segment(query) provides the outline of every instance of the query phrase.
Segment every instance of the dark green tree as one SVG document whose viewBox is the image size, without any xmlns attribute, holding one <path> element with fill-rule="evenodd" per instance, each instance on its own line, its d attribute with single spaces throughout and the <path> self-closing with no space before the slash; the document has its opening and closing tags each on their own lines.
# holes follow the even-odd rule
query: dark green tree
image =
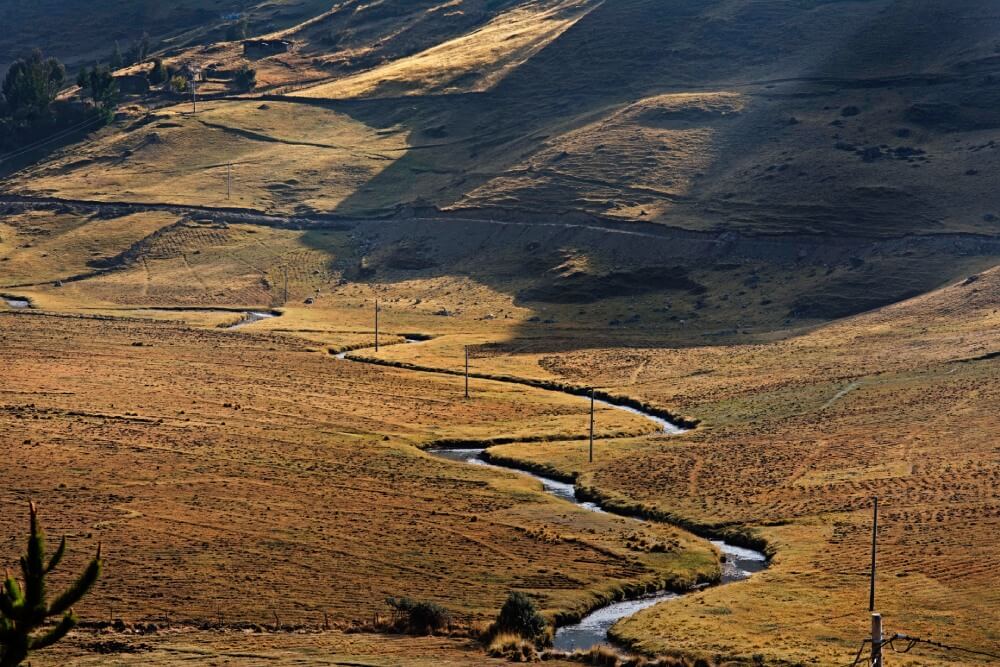
<svg viewBox="0 0 1000 667">
<path fill-rule="evenodd" d="M 148 33 L 143 33 L 142 37 L 134 42 L 130 48 L 126 51 L 122 57 L 122 67 L 126 67 L 138 63 L 142 62 L 148 57 L 150 50 L 150 38 Z"/>
<path fill-rule="evenodd" d="M 108 111 L 113 110 L 117 102 L 118 96 L 118 87 L 111 70 L 97 67 L 90 71 L 88 86 L 90 90 L 90 96 L 96 105 L 102 109 Z"/>
<path fill-rule="evenodd" d="M 157 85 L 165 83 L 169 78 L 169 73 L 168 69 L 160 58 L 155 58 L 153 61 L 153 65 L 148 76 L 149 80 L 152 85 Z"/>
<path fill-rule="evenodd" d="M 89 84 L 90 76 L 89 69 L 85 66 L 77 73 L 76 84 L 80 88 L 81 92 L 85 90 Z"/>
<path fill-rule="evenodd" d="M 256 77 L 257 74 L 255 69 L 245 64 L 238 69 L 234 77 L 234 82 L 239 90 L 247 91 L 251 90 L 255 87 L 257 82 Z"/>
<path fill-rule="evenodd" d="M 142 62 L 147 58 L 150 52 L 151 44 L 149 34 L 144 32 L 142 36 L 135 46 L 136 58 L 135 62 Z"/>
<path fill-rule="evenodd" d="M 62 639 L 79 622 L 71 609 L 92 587 L 99 577 L 102 565 L 100 544 L 94 558 L 73 585 L 49 603 L 47 599 L 46 578 L 59 564 L 66 552 L 66 539 L 62 539 L 57 550 L 46 563 L 45 535 L 38 522 L 37 510 L 34 503 L 30 503 L 30 533 L 26 553 L 20 560 L 24 588 L 8 570 L 0 598 L 0 667 L 16 667 L 24 662 L 30 653 L 50 646 Z M 44 628 L 47 619 L 61 616 L 59 622 L 52 627 Z"/>
<path fill-rule="evenodd" d="M 495 625 L 496 631 L 513 633 L 530 640 L 536 640 L 544 635 L 547 624 L 545 618 L 540 614 L 533 600 L 521 592 L 512 592 L 500 611 Z"/>
<path fill-rule="evenodd" d="M 66 77 L 65 67 L 55 58 L 45 58 L 40 50 L 34 50 L 30 56 L 16 60 L 9 68 L 4 78 L 1 89 L 7 105 L 8 112 L 12 117 L 34 119 L 47 113 L 51 104 L 64 84 Z"/>
</svg>

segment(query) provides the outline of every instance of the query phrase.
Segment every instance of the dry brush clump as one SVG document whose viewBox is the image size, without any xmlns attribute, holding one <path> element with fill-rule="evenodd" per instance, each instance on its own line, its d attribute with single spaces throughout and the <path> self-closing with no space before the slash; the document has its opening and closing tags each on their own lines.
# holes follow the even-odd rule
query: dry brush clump
<svg viewBox="0 0 1000 667">
<path fill-rule="evenodd" d="M 717 663 L 708 659 L 699 657 L 671 656 L 650 657 L 623 653 L 608 645 L 598 645 L 586 650 L 578 650 L 573 652 L 547 651 L 540 655 L 540 659 L 545 660 L 559 659 L 599 667 L 716 667 Z"/>
<path fill-rule="evenodd" d="M 400 632 L 419 635 L 431 635 L 448 629 L 452 622 L 452 615 L 448 610 L 439 604 L 432 601 L 419 601 L 404 597 L 400 598 L 390 597 L 385 601 L 392 610 L 391 619 L 387 628 Z"/>
<path fill-rule="evenodd" d="M 517 661 L 533 661 L 539 658 L 539 650 L 552 644 L 553 631 L 549 623 L 539 611 L 534 600 L 522 592 L 516 591 L 510 593 L 499 613 L 495 622 L 489 627 L 484 636 L 484 640 L 487 645 L 487 652 L 493 657 L 504 657 Z"/>
</svg>

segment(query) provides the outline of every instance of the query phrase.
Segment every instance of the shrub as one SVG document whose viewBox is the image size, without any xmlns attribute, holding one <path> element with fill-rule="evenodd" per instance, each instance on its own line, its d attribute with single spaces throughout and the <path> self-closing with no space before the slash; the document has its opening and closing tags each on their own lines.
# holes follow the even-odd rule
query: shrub
<svg viewBox="0 0 1000 667">
<path fill-rule="evenodd" d="M 247 91 L 253 89 L 256 85 L 256 70 L 245 64 L 235 73 L 234 82 L 239 89 Z"/>
<path fill-rule="evenodd" d="M 619 667 L 620 663 L 620 655 L 614 650 L 607 646 L 602 645 L 594 647 L 584 655 L 588 665 L 595 665 L 601 667 Z"/>
<path fill-rule="evenodd" d="M 50 603 L 46 599 L 46 578 L 59 564 L 66 551 L 65 537 L 46 564 L 45 532 L 39 527 L 36 506 L 30 503 L 30 532 L 26 555 L 21 558 L 23 585 L 8 572 L 0 598 L 0 667 L 15 667 L 23 663 L 30 653 L 51 646 L 63 638 L 78 622 L 71 609 L 91 588 L 99 577 L 101 568 L 100 545 L 95 557 L 74 584 Z M 58 624 L 44 631 L 39 631 L 48 618 L 62 616 Z"/>
<path fill-rule="evenodd" d="M 503 658 L 517 662 L 533 662 L 540 659 L 534 643 L 514 633 L 501 633 L 494 636 L 487 648 L 487 653 L 492 657 Z"/>
<path fill-rule="evenodd" d="M 169 73 L 167 68 L 161 58 L 155 58 L 151 69 L 148 75 L 150 83 L 154 85 L 163 84 L 169 80 Z"/>
<path fill-rule="evenodd" d="M 510 633 L 529 640 L 538 640 L 546 635 L 547 622 L 539 612 L 533 600 L 521 592 L 512 592 L 501 609 L 495 624 L 496 634 Z"/>
<path fill-rule="evenodd" d="M 415 634 L 430 634 L 447 628 L 451 621 L 451 616 L 447 609 L 434 602 L 428 601 L 415 601 L 409 598 L 397 598 L 389 597 L 386 601 L 393 610 L 395 624 L 397 628 Z"/>
<path fill-rule="evenodd" d="M 183 76 L 175 75 L 170 78 L 169 85 L 170 89 L 175 92 L 180 93 L 186 92 L 188 88 L 188 81 Z"/>
<path fill-rule="evenodd" d="M 115 107 L 118 97 L 118 87 L 112 72 L 108 69 L 103 69 L 96 67 L 89 72 L 88 81 L 88 86 L 91 97 L 97 106 L 103 109 L 111 110 Z"/>
</svg>

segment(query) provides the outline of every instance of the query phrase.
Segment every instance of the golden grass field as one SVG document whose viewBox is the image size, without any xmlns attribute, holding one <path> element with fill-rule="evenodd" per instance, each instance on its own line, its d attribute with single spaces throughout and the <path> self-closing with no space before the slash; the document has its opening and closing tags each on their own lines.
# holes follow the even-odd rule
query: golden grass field
<svg viewBox="0 0 1000 667">
<path fill-rule="evenodd" d="M 628 552 L 622 545 L 625 520 L 576 510 L 540 494 L 532 481 L 433 459 L 416 448 L 441 439 L 576 433 L 585 419 L 585 400 L 499 384 L 479 387 L 474 401 L 463 401 L 460 380 L 371 368 L 337 359 L 286 336 L 192 330 L 174 323 L 3 313 L 4 431 L 16 484 L 6 487 L 3 533 L 15 535 L 21 522 L 16 509 L 31 496 L 44 507 L 52 531 L 69 532 L 81 546 L 102 539 L 107 545 L 108 575 L 86 611 L 99 617 L 112 612 L 133 620 L 167 617 L 173 621 L 215 619 L 221 612 L 230 622 L 273 622 L 272 612 L 288 624 L 317 624 L 325 611 L 337 621 L 366 620 L 394 593 L 439 600 L 464 618 L 488 618 L 510 588 L 536 589 L 550 613 L 588 605 L 588 590 L 607 593 L 628 582 L 713 572 L 711 549 L 684 536 L 686 548 L 668 556 Z M 610 429 L 645 430 L 641 418 L 615 414 Z"/>
<path fill-rule="evenodd" d="M 0 521 L 0 561 L 14 563 L 29 496 L 39 502 L 51 534 L 69 534 L 74 566 L 101 540 L 108 558 L 105 578 L 79 611 L 84 618 L 153 621 L 170 627 L 151 636 L 82 632 L 37 661 L 38 665 L 319 664 L 369 665 L 494 664 L 469 639 L 393 637 L 344 631 L 385 611 L 389 594 L 436 600 L 476 627 L 489 620 L 512 588 L 529 592 L 550 617 L 576 614 L 630 587 L 712 579 L 720 569 L 709 543 L 673 525 L 766 542 L 772 565 L 746 582 L 703 590 L 638 614 L 613 628 L 614 638 L 642 653 L 699 656 L 719 664 L 848 665 L 866 632 L 870 498 L 881 501 L 878 605 L 888 629 L 1000 655 L 998 400 L 1000 396 L 1000 204 L 992 175 L 1000 168 L 997 15 L 990 0 L 872 2 L 589 0 L 393 0 L 156 3 L 78 8 L 72 39 L 42 28 L 49 0 L 8 10 L 12 36 L 0 39 L 0 67 L 30 40 L 82 63 L 131 38 L 131 23 L 148 27 L 168 62 L 257 69 L 258 91 L 236 96 L 224 80 L 205 81 L 197 111 L 175 99 L 129 98 L 111 125 L 21 170 L 4 162 L 0 219 L 0 297 L 29 299 L 27 311 L 0 304 Z M 492 457 L 576 480 L 578 490 L 624 512 L 660 517 L 643 538 L 675 545 L 665 554 L 636 549 L 635 524 L 556 501 L 523 476 L 442 461 L 420 451 L 440 440 L 496 441 Z M 586 460 L 587 402 L 581 398 L 496 380 L 503 377 L 585 387 L 641 401 L 699 425 L 683 436 L 653 436 L 649 421 L 614 409 L 598 409 L 596 461 Z M 246 10 L 251 36 L 289 39 L 289 53 L 250 59 L 227 33 L 235 10 Z M 987 664 L 986 656 L 920 647 L 889 665 Z M 465 401 L 457 372 L 470 345 L 473 399 Z M 248 309 L 280 315 L 231 331 Z M 375 300 L 380 303 L 380 352 L 371 351 Z M 241 624 L 285 627 L 279 632 L 243 632 Z M 335 359 L 345 349 L 379 365 Z M 13 203 L 7 194 L 59 200 Z M 190 206 L 111 207 L 92 202 Z"/>
<path fill-rule="evenodd" d="M 289 212 L 333 209 L 400 157 L 408 146 L 405 129 L 379 131 L 340 113 L 316 107 L 278 102 L 204 102 L 195 116 L 189 105 L 178 105 L 137 119 L 123 131 L 107 132 L 90 143 L 88 149 L 67 151 L 61 157 L 22 173 L 30 191 L 71 198 L 244 207 Z M 232 186 L 226 198 L 231 164 Z"/>
<path fill-rule="evenodd" d="M 614 503 L 719 528 L 748 527 L 766 540 L 775 554 L 771 569 L 745 583 L 706 591 L 640 614 L 615 629 L 620 639 L 651 652 L 683 648 L 722 653 L 737 652 L 832 664 L 851 654 L 866 631 L 867 580 L 871 497 L 878 494 L 881 505 L 879 603 L 889 630 L 989 651 L 1000 641 L 995 559 L 998 512 L 996 435 L 1000 423 L 993 407 L 997 402 L 1000 271 L 994 269 L 931 294 L 772 344 L 681 349 L 586 349 L 562 354 L 521 357 L 517 372 L 526 373 L 530 358 L 537 364 L 535 375 L 607 387 L 704 420 L 700 428 L 682 437 L 607 442 L 598 447 L 598 463 L 587 465 L 582 447 L 564 443 L 499 446 L 491 452 L 579 474 L 578 484 Z M 974 655 L 921 653 L 909 657 L 893 656 L 893 664 L 935 664 L 936 660 L 965 662 Z"/>
<path fill-rule="evenodd" d="M 880 599 L 889 627 L 969 646 L 992 647 L 997 601 L 991 598 L 996 360 L 955 364 L 996 350 L 996 271 L 988 254 L 955 257 L 928 252 L 918 259 L 930 281 L 935 275 L 981 276 L 969 284 L 954 278 L 950 287 L 879 311 L 824 325 L 812 318 L 788 320 L 789 306 L 805 290 L 857 289 L 850 266 L 811 269 L 752 259 L 735 269 L 695 265 L 688 277 L 710 289 L 706 297 L 680 291 L 611 295 L 592 304 L 533 302 L 522 297 L 540 281 L 530 273 L 550 265 L 542 283 L 557 294 L 576 278 L 611 274 L 658 250 L 643 238 L 610 237 L 599 251 L 574 232 L 467 226 L 469 237 L 453 237 L 453 222 L 410 228 L 401 222 L 293 230 L 160 211 L 97 215 L 86 207 L 26 209 L 3 218 L 0 292 L 30 298 L 36 309 L 74 316 L 58 318 L 11 312 L 4 317 L 12 392 L 76 391 L 48 397 L 38 421 L 16 421 L 54 427 L 66 450 L 49 453 L 61 466 L 43 474 L 20 491 L 60 493 L 99 470 L 111 488 L 127 483 L 141 457 L 141 469 L 175 471 L 163 485 L 155 474 L 129 482 L 143 491 L 81 494 L 93 507 L 78 518 L 65 498 L 53 507 L 63 526 L 91 526 L 124 515 L 124 522 L 109 525 L 107 543 L 132 543 L 149 521 L 189 521 L 193 541 L 173 539 L 145 554 L 178 568 L 183 602 L 175 611 L 170 580 L 98 591 L 102 605 L 136 609 L 139 617 L 318 620 L 324 610 L 341 620 L 365 618 L 393 591 L 363 588 L 369 581 L 395 582 L 397 563 L 412 563 L 411 545 L 424 543 L 440 550 L 409 575 L 439 574 L 455 590 L 445 602 L 458 612 L 485 619 L 509 588 L 546 574 L 571 577 L 574 586 L 558 590 L 539 588 L 549 611 L 579 608 L 589 596 L 667 568 L 686 571 L 686 562 L 623 572 L 613 560 L 580 571 L 566 569 L 576 546 L 542 557 L 549 565 L 528 565 L 530 551 L 512 552 L 515 534 L 471 534 L 474 540 L 510 540 L 503 553 L 521 553 L 506 578 L 464 572 L 469 553 L 439 544 L 435 511 L 474 514 L 464 486 L 441 488 L 443 471 L 455 468 L 426 458 L 411 447 L 442 438 L 553 437 L 552 444 L 501 445 L 494 453 L 564 474 L 578 473 L 581 486 L 624 506 L 652 509 L 688 524 L 752 528 L 775 552 L 772 569 L 744 584 L 713 590 L 648 611 L 615 629 L 619 638 L 651 653 L 675 651 L 834 663 L 851 654 L 864 631 L 867 498 L 878 492 L 884 500 L 883 564 Z M 378 355 L 389 361 L 457 371 L 472 344 L 472 372 L 592 385 L 701 421 L 698 430 L 679 438 L 601 439 L 593 466 L 585 464 L 584 442 L 559 438 L 583 435 L 586 424 L 582 400 L 473 380 L 476 405 L 500 411 L 480 423 L 458 398 L 461 380 L 337 363 L 328 352 L 371 345 L 374 300 L 380 300 L 382 344 L 398 343 L 404 333 L 437 336 L 424 345 L 388 345 Z M 323 555 L 322 540 L 376 545 L 387 557 L 341 565 L 355 553 L 328 554 L 311 567 L 332 574 L 329 590 L 289 607 L 281 598 L 228 601 L 249 583 L 224 583 L 229 566 L 249 570 L 262 558 L 279 562 L 275 577 L 292 582 L 307 560 L 282 561 L 293 542 Z M 397 517 L 372 521 L 370 508 L 380 505 L 371 487 L 353 490 L 349 502 L 357 516 L 326 525 L 344 489 L 330 490 L 330 476 L 345 457 L 376 487 L 406 460 L 405 486 L 421 490 L 423 533 L 399 535 Z M 223 548 L 258 540 L 257 552 L 235 554 L 237 566 L 216 558 L 187 559 L 235 518 L 276 521 L 283 539 L 269 542 L 265 531 L 250 521 Z M 552 525 L 547 514 L 555 500 L 508 504 L 498 523 Z M 598 412 L 599 434 L 648 433 L 648 424 L 603 409 Z M 130 439 L 143 453 L 102 454 L 97 466 L 87 441 L 75 442 L 84 425 L 99 442 Z M 239 320 L 238 309 L 278 309 L 282 315 L 233 333 L 218 329 Z M 608 530 L 601 547 L 620 546 L 625 535 L 574 515 L 563 531 Z M 427 413 L 384 404 L 383 391 L 402 399 L 443 396 Z M 36 436 L 13 433 L 14 462 L 38 450 Z M 915 259 L 867 256 L 867 277 L 876 267 L 916 267 Z M 222 497 L 187 488 L 189 479 L 227 480 Z M 283 502 L 260 511 L 259 479 L 280 486 L 267 492 Z M 327 404 L 340 391 L 360 385 L 357 403 Z M 36 394 L 15 393 L 8 406 L 23 411 Z M 226 403 L 262 410 L 245 422 Z M 129 577 L 144 573 L 146 560 L 129 558 Z M 173 451 L 192 449 L 213 463 L 193 462 Z M 171 429 L 135 418 L 173 416 Z M 187 375 L 174 372 L 175 359 L 196 361 Z M 310 466 L 321 466 L 312 484 L 297 477 Z M 410 592 L 432 596 L 441 587 L 425 583 Z M 730 331 L 706 347 L 704 333 Z M 642 319 L 628 326 L 608 327 L 609 320 Z M 197 431 L 184 425 L 197 404 Z M 265 388 L 287 397 L 272 405 Z M 303 497 L 320 505 L 302 514 Z M 128 318 L 114 323 L 75 316 Z M 327 375 L 339 377 L 339 389 L 327 386 Z M 365 446 L 362 462 L 347 453 Z"/>
<path fill-rule="evenodd" d="M 675 571 L 690 576 L 688 551 L 658 563 L 648 555 L 579 560 L 578 534 L 606 554 L 625 540 L 619 520 L 567 509 L 515 478 L 431 460 L 413 448 L 438 439 L 550 436 L 553 442 L 495 446 L 494 454 L 578 476 L 578 485 L 624 508 L 641 508 L 699 526 L 753 530 L 775 554 L 771 569 L 748 582 L 710 590 L 648 610 L 616 628 L 616 636 L 646 652 L 688 652 L 835 664 L 852 654 L 865 631 L 868 503 L 874 493 L 882 498 L 880 603 L 888 628 L 986 650 L 995 645 L 994 544 L 996 395 L 997 269 L 881 310 L 794 333 L 758 335 L 755 343 L 670 348 L 656 345 L 656 325 L 600 332 L 615 300 L 570 319 L 577 306 L 550 306 L 557 325 L 528 322 L 540 310 L 510 296 L 520 281 L 417 271 L 384 274 L 383 280 L 339 283 L 357 262 L 364 233 L 284 230 L 188 221 L 142 246 L 141 261 L 81 281 L 6 290 L 60 316 L 7 311 L 2 317 L 7 422 L 5 435 L 25 483 L 9 490 L 5 505 L 14 511 L 29 493 L 45 505 L 53 531 L 132 547 L 120 562 L 111 550 L 109 575 L 89 609 L 96 616 L 133 608 L 138 618 L 214 619 L 261 622 L 318 623 L 324 610 L 339 621 L 368 617 L 404 581 L 414 596 L 435 597 L 448 581 L 447 606 L 471 618 L 487 618 L 508 587 L 535 586 L 550 612 L 580 607 L 593 592 Z M 691 434 L 672 438 L 609 438 L 612 434 L 649 432 L 646 422 L 617 411 L 598 410 L 598 461 L 586 464 L 585 442 L 560 438 L 585 434 L 585 400 L 475 379 L 471 405 L 461 400 L 461 379 L 336 361 L 327 351 L 371 344 L 373 298 L 382 302 L 382 343 L 398 342 L 406 332 L 439 336 L 421 345 L 387 345 L 377 356 L 393 361 L 458 371 L 464 344 L 473 345 L 472 372 L 565 382 L 638 398 L 702 422 Z M 80 269 L 92 253 L 108 256 L 128 246 L 130 235 L 93 247 L 88 229 L 172 226 L 178 219 L 154 213 L 99 221 L 36 213 L 7 221 L 12 285 L 30 276 L 46 282 Z M 217 329 L 238 319 L 235 311 L 155 310 L 154 307 L 280 308 L 283 315 L 235 332 Z M 556 543 L 528 538 L 518 527 L 531 524 L 565 537 Z M 274 578 L 287 587 L 240 598 L 247 586 Z M 922 653 L 899 664 L 932 664 L 944 656 Z M 458 516 L 462 540 L 438 539 Z M 288 304 L 281 304 L 283 266 L 291 266 Z M 28 462 L 42 450 L 53 466 L 34 471 Z M 630 307 L 648 312 L 656 297 L 639 297 Z M 149 559 L 168 565 L 166 576 L 149 574 Z M 298 576 L 307 564 L 326 588 Z M 5 532 L 16 535 L 19 515 L 10 511 Z M 711 565 L 689 540 L 698 569 Z M 357 558 L 374 543 L 378 559 Z M 196 635 L 193 644 L 226 640 Z M 290 544 L 309 555 L 289 558 Z"/>
<path fill-rule="evenodd" d="M 416 637 L 342 633 L 334 631 L 318 633 L 279 633 L 209 632 L 186 629 L 168 633 L 130 637 L 77 634 L 34 661 L 40 667 L 54 665 L 131 667 L 140 665 L 158 667 L 185 667 L 194 663 L 224 667 L 268 664 L 283 667 L 307 665 L 348 667 L 362 665 L 366 667 L 423 667 L 510 664 L 507 660 L 487 657 L 477 644 L 468 640 L 439 637 Z M 114 641 L 128 648 L 115 654 L 100 654 L 97 650 L 109 647 Z M 553 659 L 545 664 L 565 667 L 579 663 Z"/>
<path fill-rule="evenodd" d="M 502 13 L 478 28 L 413 55 L 389 61 L 384 65 L 307 89 L 298 93 L 306 97 L 329 98 L 344 98 L 480 91 L 491 88 L 511 71 L 554 40 L 594 5 L 588 0 L 552 0 L 545 2 L 537 2 Z"/>
</svg>

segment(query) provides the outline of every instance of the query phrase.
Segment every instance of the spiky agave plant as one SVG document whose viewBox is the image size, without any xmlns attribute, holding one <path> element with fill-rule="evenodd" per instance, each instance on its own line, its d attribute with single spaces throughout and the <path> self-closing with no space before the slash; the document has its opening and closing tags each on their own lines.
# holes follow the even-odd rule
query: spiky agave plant
<svg viewBox="0 0 1000 667">
<path fill-rule="evenodd" d="M 73 585 L 49 603 L 46 592 L 46 577 L 58 566 L 66 551 L 66 537 L 46 564 L 45 532 L 39 526 L 36 505 L 30 502 L 30 533 L 26 554 L 20 558 L 23 585 L 7 571 L 3 589 L 0 593 L 0 667 L 17 667 L 33 652 L 50 646 L 62 639 L 79 622 L 71 609 L 92 587 L 99 577 L 102 565 L 100 544 L 96 555 Z M 44 628 L 47 619 L 62 616 L 54 626 Z"/>
</svg>

